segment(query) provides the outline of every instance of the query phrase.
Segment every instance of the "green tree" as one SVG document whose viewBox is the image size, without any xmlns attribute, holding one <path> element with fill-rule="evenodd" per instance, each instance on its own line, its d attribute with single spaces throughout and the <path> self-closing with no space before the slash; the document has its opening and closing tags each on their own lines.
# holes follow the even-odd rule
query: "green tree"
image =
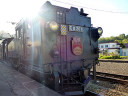
<svg viewBox="0 0 128 96">
<path fill-rule="evenodd" d="M 128 43 L 128 39 L 123 39 L 122 42 L 123 44 Z"/>
<path fill-rule="evenodd" d="M 120 47 L 125 48 L 125 46 L 121 41 L 120 46 Z"/>
<path fill-rule="evenodd" d="M 114 42 L 118 42 L 120 45 L 120 46 L 124 48 L 125 47 L 124 44 L 127 43 L 128 43 L 128 35 L 122 34 L 118 35 L 120 36 L 117 36 L 113 37 L 115 36 L 107 37 L 103 37 L 98 40 L 99 43 Z"/>
<path fill-rule="evenodd" d="M 118 36 L 122 41 L 125 37 L 125 34 L 121 34 Z"/>
</svg>

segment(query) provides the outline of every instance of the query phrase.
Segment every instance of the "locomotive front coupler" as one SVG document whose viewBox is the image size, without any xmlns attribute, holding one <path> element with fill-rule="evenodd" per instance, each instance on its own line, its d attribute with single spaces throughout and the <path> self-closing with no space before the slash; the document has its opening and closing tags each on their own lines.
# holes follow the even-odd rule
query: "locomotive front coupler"
<svg viewBox="0 0 128 96">
<path fill-rule="evenodd" d="M 78 71 L 80 78 L 80 82 L 82 83 L 86 83 L 84 81 L 87 79 L 89 75 L 89 71 L 88 66 L 84 66 L 79 69 L 81 70 L 78 70 Z"/>
</svg>

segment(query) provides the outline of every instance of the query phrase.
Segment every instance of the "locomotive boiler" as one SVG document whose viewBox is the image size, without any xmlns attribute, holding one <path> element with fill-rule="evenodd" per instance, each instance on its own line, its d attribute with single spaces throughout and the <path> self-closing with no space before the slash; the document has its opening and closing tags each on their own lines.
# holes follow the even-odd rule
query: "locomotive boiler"
<svg viewBox="0 0 128 96">
<path fill-rule="evenodd" d="M 101 27 L 96 28 L 91 26 L 91 19 L 81 8 L 80 12 L 77 8 L 71 7 L 70 9 L 57 6 L 53 5 L 49 2 L 46 2 L 41 8 L 41 9 L 39 13 L 36 17 L 32 18 L 27 18 L 23 19 L 17 24 L 15 29 L 16 31 L 16 36 L 13 40 L 9 45 L 8 47 L 9 52 L 9 56 L 8 56 L 13 66 L 18 70 L 35 79 L 39 81 L 45 85 L 59 92 L 65 89 L 65 85 L 67 89 L 69 87 L 73 88 L 76 84 L 80 86 L 76 88 L 85 92 L 88 84 L 91 78 L 90 77 L 90 69 L 98 63 L 98 39 L 101 35 L 103 31 Z"/>
</svg>

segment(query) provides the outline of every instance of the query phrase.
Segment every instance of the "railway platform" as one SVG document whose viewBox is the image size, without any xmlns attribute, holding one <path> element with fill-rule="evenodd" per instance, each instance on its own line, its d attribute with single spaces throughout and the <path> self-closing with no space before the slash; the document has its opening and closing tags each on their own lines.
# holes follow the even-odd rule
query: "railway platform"
<svg viewBox="0 0 128 96">
<path fill-rule="evenodd" d="M 7 63 L 3 61 L 0 61 L 0 96 L 61 96 L 60 94 L 46 87 L 32 79 L 17 71 L 12 68 L 11 65 L 10 65 Z"/>
</svg>

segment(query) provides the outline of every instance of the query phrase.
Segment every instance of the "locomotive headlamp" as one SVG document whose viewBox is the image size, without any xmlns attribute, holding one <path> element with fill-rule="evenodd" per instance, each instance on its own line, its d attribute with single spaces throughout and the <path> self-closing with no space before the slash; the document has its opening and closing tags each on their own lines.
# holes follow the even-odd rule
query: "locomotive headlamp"
<svg viewBox="0 0 128 96">
<path fill-rule="evenodd" d="M 97 41 L 100 37 L 102 35 L 103 31 L 101 27 L 96 28 L 92 27 L 91 32 L 91 38 L 95 41 Z"/>
<path fill-rule="evenodd" d="M 53 31 L 57 31 L 59 29 L 59 25 L 56 23 L 58 22 L 52 21 L 48 22 L 47 23 L 46 21 L 45 26 L 46 31 L 50 31 L 48 32 Z"/>
<path fill-rule="evenodd" d="M 98 34 L 101 36 L 103 32 L 102 28 L 100 27 L 98 27 Z"/>
<path fill-rule="evenodd" d="M 52 31 L 54 31 L 58 30 L 59 26 L 58 25 L 55 21 L 51 21 L 53 22 L 50 22 L 49 26 Z"/>
</svg>

